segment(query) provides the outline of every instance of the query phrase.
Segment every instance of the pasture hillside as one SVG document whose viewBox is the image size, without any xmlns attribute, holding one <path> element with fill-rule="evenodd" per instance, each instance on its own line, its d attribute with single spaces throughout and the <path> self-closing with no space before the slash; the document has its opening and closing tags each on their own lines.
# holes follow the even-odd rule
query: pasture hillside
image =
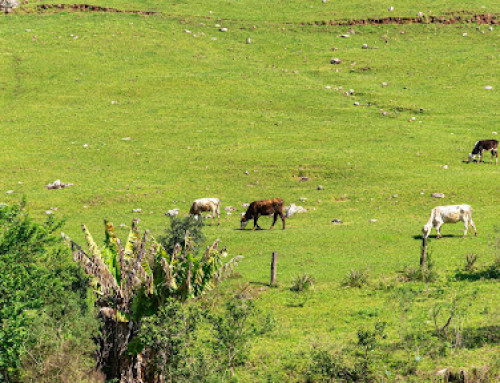
<svg viewBox="0 0 500 383">
<path fill-rule="evenodd" d="M 258 306 L 265 311 L 272 310 L 277 322 L 276 333 L 253 344 L 249 365 L 237 373 L 243 381 L 296 380 L 294 360 L 317 344 L 336 349 L 354 339 L 357 328 L 387 320 L 389 339 L 397 339 L 398 318 L 388 289 L 373 287 L 381 283 L 394 284 L 396 272 L 409 264 L 418 265 L 421 229 L 434 205 L 470 203 L 480 236 L 461 239 L 462 224 L 443 226 L 443 240 L 430 239 L 434 268 L 441 274 L 435 288 L 475 296 L 464 320 L 468 327 L 498 326 L 498 280 L 455 280 L 455 270 L 463 267 L 465 253 L 479 254 L 479 264 L 491 264 L 495 257 L 492 241 L 499 236 L 500 166 L 488 165 L 463 163 L 477 139 L 498 138 L 499 129 L 499 27 L 469 23 L 353 26 L 354 34 L 348 33 L 349 26 L 312 25 L 315 21 L 392 16 L 415 16 L 418 11 L 436 15 L 465 10 L 474 13 L 499 12 L 492 1 L 426 1 L 417 6 L 407 1 L 388 12 L 389 2 L 369 1 L 281 1 L 270 7 L 265 1 L 163 2 L 96 1 L 92 4 L 120 9 L 162 12 L 152 16 L 104 12 L 38 11 L 36 2 L 0 18 L 0 124 L 2 135 L 0 202 L 14 203 L 26 194 L 32 215 L 43 218 L 47 209 L 66 219 L 65 233 L 82 242 L 80 226 L 84 222 L 94 234 L 102 232 L 102 219 L 128 224 L 137 215 L 142 226 L 160 235 L 169 222 L 163 213 L 177 207 L 186 215 L 193 198 L 217 197 L 238 211 L 224 216 L 220 227 L 205 227 L 206 238 L 220 238 L 232 253 L 246 256 L 238 269 L 240 276 L 225 284 L 228 290 L 247 283 L 258 297 Z M 288 219 L 286 231 L 238 231 L 242 203 L 277 196 L 309 210 Z M 431 357 L 424 356 L 417 369 L 431 375 L 439 368 L 483 365 L 499 352 L 498 335 L 493 341 Z M 368 269 L 372 287 L 354 290 L 340 286 L 350 269 Z M 291 280 L 301 271 L 315 277 L 315 291 L 301 295 L 289 290 Z M 268 288 L 270 252 L 279 251 L 278 288 Z M 75 184 L 63 190 L 48 190 L 43 186 L 57 179 Z M 433 192 L 446 193 L 443 200 L 430 197 Z M 264 217 L 259 223 L 267 229 L 271 221 Z M 422 322 L 429 320 L 426 309 L 421 309 Z M 332 225 L 333 218 L 342 219 L 343 225 Z M 331 58 L 340 58 L 341 64 L 331 64 Z"/>
</svg>

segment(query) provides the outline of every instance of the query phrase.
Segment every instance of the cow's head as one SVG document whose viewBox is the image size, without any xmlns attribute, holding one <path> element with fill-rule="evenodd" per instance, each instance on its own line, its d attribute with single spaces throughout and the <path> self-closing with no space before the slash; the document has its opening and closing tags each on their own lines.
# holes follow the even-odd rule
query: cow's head
<svg viewBox="0 0 500 383">
<path fill-rule="evenodd" d="M 240 220 L 241 225 L 240 229 L 243 230 L 244 230 L 248 222 L 248 220 L 245 213 L 242 213 L 241 222 Z"/>
<path fill-rule="evenodd" d="M 422 230 L 423 238 L 428 238 L 428 236 L 429 236 L 431 232 L 431 228 L 433 228 L 429 225 L 427 224 L 423 226 Z"/>
</svg>

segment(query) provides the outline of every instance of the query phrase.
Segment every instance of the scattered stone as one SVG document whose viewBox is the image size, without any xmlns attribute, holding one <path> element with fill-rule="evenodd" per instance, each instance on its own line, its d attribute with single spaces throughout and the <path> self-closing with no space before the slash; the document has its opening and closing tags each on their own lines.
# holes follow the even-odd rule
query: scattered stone
<svg viewBox="0 0 500 383">
<path fill-rule="evenodd" d="M 332 58 L 331 60 L 331 64 L 333 64 L 337 65 L 342 63 L 342 60 L 338 58 Z"/>
<path fill-rule="evenodd" d="M 493 31 L 493 27 L 491 25 L 488 29 L 489 31 Z"/>
<path fill-rule="evenodd" d="M 14 190 L 10 190 L 6 191 L 6 194 L 10 194 L 14 193 Z"/>
<path fill-rule="evenodd" d="M 491 133 L 497 135 L 499 133 L 495 131 Z"/>
<path fill-rule="evenodd" d="M 418 12 L 417 15 L 419 17 L 423 17 L 424 15 L 424 13 L 422 12 Z"/>
<path fill-rule="evenodd" d="M 250 206 L 250 204 L 248 203 L 242 203 L 242 207 L 246 208 Z"/>
<path fill-rule="evenodd" d="M 307 201 L 308 198 L 304 197 L 300 197 L 299 199 L 302 203 L 303 202 Z"/>
<path fill-rule="evenodd" d="M 362 49 L 367 49 L 370 47 L 366 44 L 363 44 L 362 47 Z"/>
<path fill-rule="evenodd" d="M 383 82 L 381 83 L 382 87 L 386 87 L 388 84 L 385 82 Z"/>
<path fill-rule="evenodd" d="M 45 214 L 50 215 L 52 215 L 54 212 L 51 210 L 47 210 L 46 209 Z"/>
<path fill-rule="evenodd" d="M 445 376 L 448 370 L 448 368 L 444 368 L 444 369 L 437 371 L 436 375 L 439 376 Z"/>
<path fill-rule="evenodd" d="M 235 207 L 229 206 L 227 206 L 223 209 L 226 211 L 236 211 L 237 209 Z"/>
<path fill-rule="evenodd" d="M 249 175 L 249 171 L 247 169 L 245 172 L 246 175 Z"/>
<path fill-rule="evenodd" d="M 90 146 L 87 144 L 83 144 L 83 148 L 87 148 Z"/>
<path fill-rule="evenodd" d="M 374 223 L 378 221 L 377 219 L 370 219 L 369 222 Z"/>
<path fill-rule="evenodd" d="M 447 170 L 448 169 L 448 165 L 445 165 L 444 164 L 443 169 Z"/>
<path fill-rule="evenodd" d="M 382 115 L 385 116 L 389 115 L 389 113 L 384 111 L 383 110 Z"/>
<path fill-rule="evenodd" d="M 25 32 L 31 32 L 31 29 L 26 29 Z"/>
<path fill-rule="evenodd" d="M 318 185 L 317 190 L 324 190 L 324 187 L 322 185 Z"/>
<path fill-rule="evenodd" d="M 420 112 L 424 112 L 424 108 L 420 107 L 422 108 L 419 108 Z"/>
<path fill-rule="evenodd" d="M 356 92 L 352 89 L 349 89 L 348 94 L 350 95 L 354 95 L 355 93 Z"/>
<path fill-rule="evenodd" d="M 229 212 L 226 212 L 226 215 L 231 215 L 233 213 Z"/>
<path fill-rule="evenodd" d="M 251 44 L 251 42 L 252 42 L 250 37 L 247 37 L 246 42 L 246 44 Z"/>
<path fill-rule="evenodd" d="M 219 31 L 222 32 L 227 32 L 228 30 L 228 28 L 222 27 L 224 28 L 220 28 Z"/>
<path fill-rule="evenodd" d="M 125 137 L 120 140 L 124 141 L 130 141 L 131 139 L 131 137 Z"/>
<path fill-rule="evenodd" d="M 211 38 L 212 41 L 216 41 L 218 39 L 215 37 L 211 37 Z"/>
<path fill-rule="evenodd" d="M 300 178 L 299 176 L 299 181 L 306 182 L 304 181 L 309 181 L 310 179 L 309 177 L 305 176 L 301 176 Z"/>
<path fill-rule="evenodd" d="M 111 101 L 112 106 L 113 105 L 118 104 L 118 101 Z"/>
<path fill-rule="evenodd" d="M 173 217 L 178 215 L 179 213 L 179 209 L 177 208 L 169 210 L 165 213 L 166 216 Z"/>
<path fill-rule="evenodd" d="M 348 33 L 354 35 L 355 34 L 355 30 L 352 28 L 351 27 L 348 31 Z"/>
<path fill-rule="evenodd" d="M 133 209 L 132 212 L 135 213 L 141 213 L 142 211 L 142 209 Z"/>
<path fill-rule="evenodd" d="M 124 228 L 128 226 L 127 225 L 123 223 L 122 222 L 119 226 L 120 228 Z"/>
<path fill-rule="evenodd" d="M 391 197 L 394 198 L 398 198 L 399 197 L 398 194 L 395 194 Z"/>
<path fill-rule="evenodd" d="M 348 38 L 351 36 L 347 34 L 341 34 L 343 35 L 339 35 L 338 37 L 344 38 Z"/>
<path fill-rule="evenodd" d="M 324 87 L 326 88 L 324 89 L 330 90 L 331 88 L 332 87 L 328 85 Z"/>
<path fill-rule="evenodd" d="M 339 225 L 343 224 L 343 221 L 339 219 L 336 218 L 332 220 L 331 223 L 336 224 L 334 225 Z"/>
<path fill-rule="evenodd" d="M 355 107 L 356 106 L 359 106 L 360 104 L 360 103 L 356 101 L 357 102 L 354 102 Z"/>
<path fill-rule="evenodd" d="M 463 33 L 463 37 L 467 37 L 469 35 L 467 33 Z"/>
<path fill-rule="evenodd" d="M 73 183 L 66 183 L 62 182 L 58 179 L 51 183 L 45 185 L 45 188 L 49 190 L 56 189 L 62 189 L 68 187 L 73 186 Z"/>
<path fill-rule="evenodd" d="M 390 12 L 394 11 L 394 7 L 392 6 L 388 8 L 389 13 Z"/>
<path fill-rule="evenodd" d="M 492 87 L 494 86 L 488 85 L 484 87 L 486 90 L 490 90 L 494 88 Z"/>
<path fill-rule="evenodd" d="M 322 2 L 324 5 L 327 1 L 328 0 L 322 0 Z"/>
<path fill-rule="evenodd" d="M 436 198 L 445 198 L 445 194 L 441 193 L 433 193 L 432 192 L 431 197 Z"/>
<path fill-rule="evenodd" d="M 184 32 L 188 34 L 189 34 L 193 33 L 189 30 L 185 29 Z"/>
<path fill-rule="evenodd" d="M 292 203 L 289 207 L 286 208 L 286 213 L 285 215 L 287 218 L 292 216 L 293 214 L 298 213 L 306 213 L 307 211 L 306 209 L 301 206 L 298 206 Z"/>
</svg>

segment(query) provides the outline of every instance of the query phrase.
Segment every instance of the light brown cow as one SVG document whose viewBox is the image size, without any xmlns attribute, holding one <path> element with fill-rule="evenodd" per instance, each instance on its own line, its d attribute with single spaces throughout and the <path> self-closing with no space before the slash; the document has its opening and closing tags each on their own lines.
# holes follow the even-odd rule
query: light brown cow
<svg viewBox="0 0 500 383">
<path fill-rule="evenodd" d="M 213 225 L 216 215 L 218 219 L 218 225 L 220 225 L 220 207 L 221 203 L 219 199 L 215 198 L 202 198 L 194 201 L 191 206 L 189 214 L 193 215 L 197 219 L 200 217 L 202 212 L 211 212 L 212 218 L 212 223 Z"/>
</svg>

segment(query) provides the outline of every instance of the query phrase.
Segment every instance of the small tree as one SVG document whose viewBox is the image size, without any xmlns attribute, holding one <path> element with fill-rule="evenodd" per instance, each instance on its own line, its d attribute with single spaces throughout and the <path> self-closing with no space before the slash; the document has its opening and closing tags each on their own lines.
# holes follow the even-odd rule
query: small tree
<svg viewBox="0 0 500 383">
<path fill-rule="evenodd" d="M 85 225 L 82 226 L 88 245 L 88 253 L 68 238 L 72 246 L 74 259 L 82 265 L 86 273 L 92 277 L 92 282 L 97 298 L 97 304 L 104 322 L 100 344 L 100 353 L 98 357 L 98 364 L 105 373 L 108 379 L 119 379 L 123 382 L 132 382 L 140 380 L 151 381 L 158 378 L 150 375 L 145 375 L 151 354 L 137 338 L 142 319 L 155 314 L 170 299 L 182 302 L 201 295 L 212 289 L 216 283 L 231 273 L 242 257 L 236 257 L 224 265 L 217 240 L 207 248 L 204 254 L 197 256 L 194 252 L 194 244 L 189 232 L 185 233 L 184 246 L 177 244 L 170 255 L 160 243 L 156 241 L 148 230 L 141 235 L 138 226 L 138 220 L 134 219 L 125 247 L 116 235 L 112 224 L 105 220 L 105 240 L 102 250 L 98 247 Z"/>
</svg>

